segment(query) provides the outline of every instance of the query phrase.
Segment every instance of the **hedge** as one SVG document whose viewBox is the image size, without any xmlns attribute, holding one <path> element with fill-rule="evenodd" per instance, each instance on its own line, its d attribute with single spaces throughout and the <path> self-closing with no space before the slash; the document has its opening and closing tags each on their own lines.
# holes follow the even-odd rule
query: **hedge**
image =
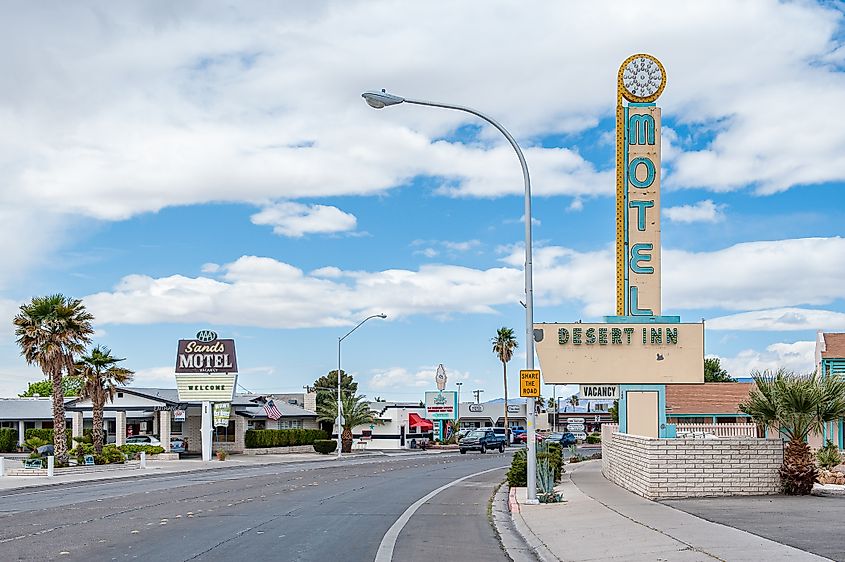
<svg viewBox="0 0 845 562">
<path fill-rule="evenodd" d="M 337 442 L 334 440 L 330 440 L 322 439 L 320 440 L 316 440 L 313 445 L 315 452 L 323 454 L 330 454 L 334 452 L 337 447 Z"/>
<path fill-rule="evenodd" d="M 164 453 L 164 448 L 160 446 L 154 445 L 132 444 L 119 445 L 118 449 L 124 453 L 131 456 L 145 451 L 148 455 L 153 454 L 159 454 Z"/>
<path fill-rule="evenodd" d="M 312 429 L 294 429 L 268 430 L 247 430 L 245 436 L 245 444 L 246 448 L 261 448 L 278 447 L 302 445 L 311 445 L 317 440 L 325 440 L 328 436 L 326 432 L 322 430 Z"/>
<path fill-rule="evenodd" d="M 18 442 L 18 433 L 16 429 L 8 428 L 0 428 L 0 452 L 5 453 L 15 452 L 17 450 Z"/>
<path fill-rule="evenodd" d="M 25 430 L 25 441 L 33 437 L 37 437 L 46 441 L 51 444 L 53 444 L 53 429 L 48 429 L 30 428 Z M 67 428 L 65 432 L 68 450 L 72 447 L 71 429 Z"/>
</svg>

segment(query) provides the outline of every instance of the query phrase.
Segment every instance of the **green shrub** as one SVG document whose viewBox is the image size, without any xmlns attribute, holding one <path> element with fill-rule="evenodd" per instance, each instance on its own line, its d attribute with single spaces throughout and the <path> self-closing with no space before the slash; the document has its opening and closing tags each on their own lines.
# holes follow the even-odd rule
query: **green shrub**
<svg viewBox="0 0 845 562">
<path fill-rule="evenodd" d="M 830 469 L 842 463 L 842 457 L 838 448 L 838 446 L 834 445 L 829 439 L 825 445 L 816 452 L 817 463 L 821 468 Z"/>
<path fill-rule="evenodd" d="M 311 445 L 317 440 L 325 440 L 328 436 L 325 431 L 314 429 L 291 429 L 271 430 L 247 430 L 245 436 L 245 444 L 246 448 L 257 448 L 280 447 L 296 445 Z"/>
<path fill-rule="evenodd" d="M 602 442 L 601 441 L 601 434 L 596 432 L 589 434 L 586 438 L 586 443 L 590 444 L 594 444 Z"/>
<path fill-rule="evenodd" d="M 123 464 L 126 458 L 123 452 L 114 445 L 110 444 L 104 446 L 101 455 L 95 456 L 95 464 Z"/>
<path fill-rule="evenodd" d="M 315 440 L 313 445 L 315 452 L 323 454 L 330 454 L 336 451 L 337 446 L 337 442 L 334 440 L 323 439 L 319 440 Z"/>
<path fill-rule="evenodd" d="M 25 440 L 35 437 L 45 440 L 49 444 L 54 443 L 53 435 L 55 430 L 49 429 L 30 428 L 25 430 Z M 71 434 L 71 430 L 67 429 L 65 433 L 67 441 L 67 447 L 70 448 L 72 444 Z"/>
<path fill-rule="evenodd" d="M 7 453 L 15 452 L 17 449 L 18 431 L 12 428 L 0 428 L 0 452 Z"/>
<path fill-rule="evenodd" d="M 508 482 L 511 487 L 525 487 L 527 484 L 527 453 L 525 449 L 517 451 L 512 460 L 512 464 L 507 473 L 507 478 Z M 553 470 L 555 482 L 560 482 L 562 471 L 562 450 L 559 444 L 555 443 L 548 443 L 548 453 L 537 452 L 538 461 L 544 458 L 548 458 L 550 466 Z"/>
<path fill-rule="evenodd" d="M 148 455 L 153 454 L 159 454 L 164 452 L 164 448 L 156 445 L 132 444 L 125 444 L 118 447 L 117 448 L 125 454 L 133 457 L 141 452 L 146 452 Z"/>
</svg>

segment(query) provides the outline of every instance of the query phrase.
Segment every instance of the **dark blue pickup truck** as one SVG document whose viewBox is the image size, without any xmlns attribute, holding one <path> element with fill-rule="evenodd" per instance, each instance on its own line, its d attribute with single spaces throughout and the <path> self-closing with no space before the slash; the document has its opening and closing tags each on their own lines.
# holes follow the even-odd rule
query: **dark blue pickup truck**
<svg viewBox="0 0 845 562">
<path fill-rule="evenodd" d="M 471 431 L 459 441 L 460 454 L 464 454 L 469 450 L 479 450 L 482 454 L 489 450 L 497 450 L 504 453 L 505 445 L 505 436 L 496 434 L 492 429 L 476 429 Z"/>
</svg>

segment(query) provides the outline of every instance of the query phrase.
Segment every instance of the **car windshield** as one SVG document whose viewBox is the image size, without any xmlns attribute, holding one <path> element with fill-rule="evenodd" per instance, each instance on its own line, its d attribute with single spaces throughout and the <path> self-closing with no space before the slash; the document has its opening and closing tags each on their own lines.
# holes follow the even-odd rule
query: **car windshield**
<svg viewBox="0 0 845 562">
<path fill-rule="evenodd" d="M 466 436 L 468 437 L 475 438 L 479 438 L 484 437 L 486 432 L 482 430 L 474 430 L 476 431 L 472 431 Z"/>
</svg>

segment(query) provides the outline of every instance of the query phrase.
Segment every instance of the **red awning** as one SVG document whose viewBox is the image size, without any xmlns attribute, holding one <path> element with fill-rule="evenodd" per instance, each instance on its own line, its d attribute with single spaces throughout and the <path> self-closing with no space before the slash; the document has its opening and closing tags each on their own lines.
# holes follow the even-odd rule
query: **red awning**
<svg viewBox="0 0 845 562">
<path fill-rule="evenodd" d="M 420 427 L 424 431 L 429 431 L 433 429 L 433 422 L 429 420 L 422 418 L 418 414 L 414 413 L 409 413 L 409 423 L 411 427 Z"/>
</svg>

